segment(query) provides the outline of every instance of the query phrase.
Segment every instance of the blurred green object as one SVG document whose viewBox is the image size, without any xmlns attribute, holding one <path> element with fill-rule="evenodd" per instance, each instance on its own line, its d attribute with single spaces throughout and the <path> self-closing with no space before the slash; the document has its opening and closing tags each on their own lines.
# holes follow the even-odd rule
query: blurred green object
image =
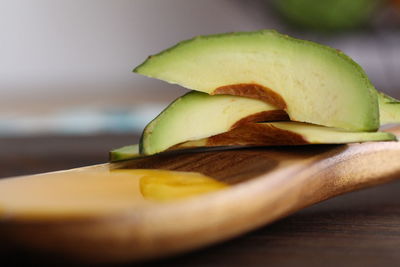
<svg viewBox="0 0 400 267">
<path fill-rule="evenodd" d="M 303 28 L 321 31 L 338 31 L 357 28 L 366 24 L 375 10 L 379 7 L 383 0 L 275 0 L 274 4 L 280 14 L 290 23 L 295 26 Z"/>
</svg>

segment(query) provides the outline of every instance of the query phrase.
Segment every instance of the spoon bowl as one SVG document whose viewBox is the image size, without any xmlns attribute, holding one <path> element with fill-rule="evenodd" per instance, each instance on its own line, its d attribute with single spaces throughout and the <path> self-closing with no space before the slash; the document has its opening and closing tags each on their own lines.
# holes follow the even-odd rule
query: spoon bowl
<svg viewBox="0 0 400 267">
<path fill-rule="evenodd" d="M 156 169 L 198 172 L 211 177 L 222 183 L 231 185 L 224 189 L 174 201 L 146 203 L 130 209 L 68 217 L 63 216 L 43 217 L 21 217 L 11 212 L 0 218 L 0 245 L 37 252 L 50 253 L 78 261 L 93 263 L 117 263 L 158 258 L 192 250 L 233 238 L 256 228 L 272 222 L 308 206 L 341 194 L 387 182 L 400 177 L 400 142 L 372 142 L 363 144 L 259 148 L 166 155 L 157 155 L 150 157 L 111 164 L 104 164 L 69 170 L 61 172 L 83 179 L 92 172 L 109 173 L 116 169 Z M 54 177 L 60 174 L 60 171 L 27 177 L 33 179 L 41 176 Z M 400 127 L 390 131 L 400 133 Z M 0 212 L 3 205 L 0 198 Z"/>
</svg>

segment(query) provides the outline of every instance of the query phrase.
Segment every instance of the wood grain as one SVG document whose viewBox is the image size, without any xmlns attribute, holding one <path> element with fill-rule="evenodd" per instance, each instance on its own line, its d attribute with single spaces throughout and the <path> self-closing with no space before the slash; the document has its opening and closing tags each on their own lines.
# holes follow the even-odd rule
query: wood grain
<svg viewBox="0 0 400 267">
<path fill-rule="evenodd" d="M 3 220 L 0 224 L 1 241 L 31 250 L 46 252 L 91 262 L 120 262 L 165 256 L 202 247 L 206 245 L 228 239 L 275 220 L 307 206 L 340 194 L 392 180 L 400 173 L 400 144 L 393 142 L 383 142 L 336 146 L 312 146 L 293 148 L 255 149 L 159 156 L 112 165 L 111 168 L 154 168 L 198 171 L 235 185 L 231 189 L 185 201 L 173 203 L 161 207 L 129 214 L 118 214 L 112 217 L 84 218 L 80 220 L 62 221 L 23 221 Z"/>
</svg>

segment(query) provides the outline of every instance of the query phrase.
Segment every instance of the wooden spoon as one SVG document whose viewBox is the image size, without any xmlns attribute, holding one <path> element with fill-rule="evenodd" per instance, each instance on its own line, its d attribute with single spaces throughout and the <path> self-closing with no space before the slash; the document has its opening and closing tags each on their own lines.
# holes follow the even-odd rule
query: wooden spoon
<svg viewBox="0 0 400 267">
<path fill-rule="evenodd" d="M 141 206 L 128 210 L 89 214 L 83 214 L 79 216 L 27 217 L 8 214 L 0 219 L 0 245 L 37 252 L 59 255 L 78 261 L 116 263 L 161 257 L 191 250 L 232 238 L 283 217 L 310 205 L 341 194 L 390 181 L 400 176 L 400 142 L 375 142 L 363 144 L 259 148 L 171 155 L 161 155 L 113 164 L 105 164 L 64 171 L 69 174 L 83 179 L 93 171 L 108 173 L 113 169 L 125 168 L 160 169 L 200 172 L 232 186 L 226 189 L 182 200 Z M 56 172 L 42 175 L 48 177 L 56 177 L 61 172 Z M 400 134 L 400 128 L 394 128 L 390 131 Z"/>
</svg>

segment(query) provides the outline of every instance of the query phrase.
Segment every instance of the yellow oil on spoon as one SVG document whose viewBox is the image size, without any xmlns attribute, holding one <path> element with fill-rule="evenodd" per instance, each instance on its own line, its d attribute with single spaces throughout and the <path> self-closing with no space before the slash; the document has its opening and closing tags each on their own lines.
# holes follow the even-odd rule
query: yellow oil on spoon
<svg viewBox="0 0 400 267">
<path fill-rule="evenodd" d="M 227 185 L 207 176 L 198 173 L 161 170 L 127 169 L 120 169 L 116 170 L 90 170 L 78 172 L 63 172 L 16 178 L 12 178 L 0 180 L 0 217 L 36 218 L 57 217 L 63 218 L 68 217 L 94 215 L 101 213 L 111 213 L 130 210 L 140 209 L 148 206 L 195 196 L 201 194 L 209 193 L 218 190 L 224 189 Z"/>
</svg>

